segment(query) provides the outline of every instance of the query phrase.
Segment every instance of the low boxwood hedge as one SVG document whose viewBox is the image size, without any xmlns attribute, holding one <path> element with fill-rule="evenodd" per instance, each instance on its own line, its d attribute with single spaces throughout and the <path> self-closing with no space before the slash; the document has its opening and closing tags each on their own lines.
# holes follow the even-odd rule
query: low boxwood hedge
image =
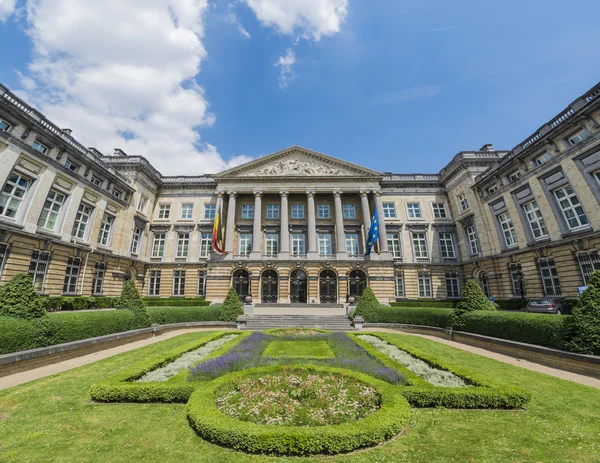
<svg viewBox="0 0 600 463">
<path fill-rule="evenodd" d="M 217 391 L 232 380 L 250 376 L 258 376 L 279 371 L 281 367 L 268 367 L 243 371 L 216 379 L 193 393 L 186 407 L 189 422 L 198 435 L 210 442 L 236 450 L 251 453 L 286 455 L 335 454 L 376 445 L 397 435 L 407 423 L 410 412 L 410 407 L 406 399 L 399 394 L 396 387 L 363 374 L 340 369 L 317 367 L 302 367 L 307 370 L 325 373 L 334 372 L 353 377 L 374 387 L 382 397 L 381 409 L 361 420 L 337 425 L 310 427 L 304 427 L 269 425 L 260 425 L 231 418 L 217 409 L 215 402 Z"/>
<path fill-rule="evenodd" d="M 438 308 L 455 308 L 460 300 L 436 299 L 429 299 L 425 300 L 402 300 L 390 303 L 390 306 L 395 307 L 415 307 Z"/>
<path fill-rule="evenodd" d="M 42 306 L 49 312 L 75 310 L 83 310 L 109 308 L 114 308 L 119 298 L 117 297 L 101 296 L 96 297 L 78 296 L 50 296 L 41 298 Z"/>
<path fill-rule="evenodd" d="M 190 322 L 213 321 L 217 321 L 221 319 L 221 308 L 218 306 L 211 306 L 209 307 L 148 307 L 147 310 L 152 323 L 165 324 Z"/>
<path fill-rule="evenodd" d="M 409 324 L 431 326 L 443 328 L 450 326 L 454 310 L 446 308 L 419 308 L 397 307 L 389 307 L 381 306 L 378 310 L 371 312 L 369 317 L 365 319 L 365 322 L 372 323 L 386 323 Z"/>
<path fill-rule="evenodd" d="M 27 320 L 14 317 L 0 316 L 0 354 L 4 354 L 31 349 L 39 347 L 39 332 L 36 324 L 31 320 Z"/>
<path fill-rule="evenodd" d="M 191 298 L 183 298 L 179 297 L 169 298 L 147 297 L 143 298 L 144 304 L 148 307 L 188 307 L 209 306 L 211 303 L 211 301 L 207 301 L 203 298 L 199 297 Z"/>
</svg>

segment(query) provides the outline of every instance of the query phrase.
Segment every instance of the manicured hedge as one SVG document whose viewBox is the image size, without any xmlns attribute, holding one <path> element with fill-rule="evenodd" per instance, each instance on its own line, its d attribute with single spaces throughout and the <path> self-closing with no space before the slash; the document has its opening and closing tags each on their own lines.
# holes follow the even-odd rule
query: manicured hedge
<svg viewBox="0 0 600 463">
<path fill-rule="evenodd" d="M 117 297 L 100 296 L 96 297 L 78 296 L 73 297 L 69 296 L 51 296 L 47 297 L 42 297 L 41 300 L 43 306 L 48 312 L 74 310 L 83 310 L 109 308 L 114 308 L 119 298 Z"/>
<path fill-rule="evenodd" d="M 389 303 L 393 307 L 415 307 L 438 308 L 453 308 L 457 305 L 460 300 L 434 299 L 429 299 L 427 300 L 410 300 L 400 301 Z"/>
<path fill-rule="evenodd" d="M 144 298 L 143 297 L 144 303 L 147 307 L 188 307 L 209 306 L 212 302 L 207 301 L 200 297 L 194 298 L 153 298 L 148 297 Z"/>
<path fill-rule="evenodd" d="M 152 323 L 163 324 L 208 321 L 218 321 L 221 317 L 221 310 L 220 306 L 212 306 L 208 307 L 148 307 L 147 310 Z"/>
<path fill-rule="evenodd" d="M 34 321 L 22 319 L 14 317 L 0 317 L 0 354 L 5 354 L 39 347 L 38 329 Z"/>
<path fill-rule="evenodd" d="M 370 313 L 370 317 L 364 319 L 370 323 L 387 323 L 410 324 L 432 326 L 444 328 L 451 325 L 452 316 L 454 312 L 452 309 L 442 308 L 419 308 L 397 307 L 386 307 L 382 306 L 377 310 Z"/>
</svg>

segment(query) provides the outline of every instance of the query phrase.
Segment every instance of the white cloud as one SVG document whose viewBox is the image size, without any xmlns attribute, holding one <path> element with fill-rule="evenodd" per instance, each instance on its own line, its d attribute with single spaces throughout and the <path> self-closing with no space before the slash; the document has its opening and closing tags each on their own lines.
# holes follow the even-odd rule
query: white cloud
<svg viewBox="0 0 600 463">
<path fill-rule="evenodd" d="M 243 37 L 247 38 L 251 38 L 251 34 L 243 27 L 234 11 L 234 4 L 228 4 L 228 10 L 227 19 L 229 23 L 235 26 L 238 31 Z"/>
<path fill-rule="evenodd" d="M 317 41 L 323 36 L 330 36 L 339 32 L 348 11 L 348 0 L 243 0 L 255 13 L 260 22 L 267 26 L 276 28 L 279 32 L 290 35 L 296 33 L 306 38 L 311 38 Z"/>
<path fill-rule="evenodd" d="M 296 59 L 293 50 L 287 48 L 285 56 L 280 56 L 277 62 L 273 65 L 280 68 L 279 83 L 280 88 L 284 88 L 288 87 L 289 83 L 294 79 L 294 75 L 292 67 L 295 63 Z"/>
<path fill-rule="evenodd" d="M 408 88 L 392 92 L 386 93 L 373 99 L 371 102 L 374 105 L 390 105 L 415 100 L 430 98 L 437 96 L 440 92 L 440 86 L 419 85 Z"/>
<path fill-rule="evenodd" d="M 5 21 L 12 15 L 15 10 L 16 6 L 16 0 L 0 0 L 0 21 L 4 22 Z"/>
</svg>

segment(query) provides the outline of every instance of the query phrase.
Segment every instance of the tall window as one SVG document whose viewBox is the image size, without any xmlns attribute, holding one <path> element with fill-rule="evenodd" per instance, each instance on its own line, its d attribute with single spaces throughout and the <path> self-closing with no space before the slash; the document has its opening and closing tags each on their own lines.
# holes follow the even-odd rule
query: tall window
<svg viewBox="0 0 600 463">
<path fill-rule="evenodd" d="M 304 205 L 302 204 L 292 204 L 291 209 L 291 218 L 294 219 L 303 219 L 304 217 Z"/>
<path fill-rule="evenodd" d="M 327 204 L 318 204 L 317 207 L 317 218 L 322 219 L 328 219 L 330 218 L 330 214 L 329 205 Z"/>
<path fill-rule="evenodd" d="M 431 273 L 425 271 L 419 271 L 418 275 L 419 297 L 432 297 Z"/>
<path fill-rule="evenodd" d="M 553 191 L 564 217 L 568 225 L 569 229 L 573 230 L 587 225 L 589 221 L 585 213 L 578 197 L 571 186 L 567 185 Z"/>
<path fill-rule="evenodd" d="M 471 254 L 471 255 L 475 255 L 479 254 L 480 250 L 479 242 L 478 239 L 474 226 L 470 226 L 465 229 L 465 230 L 468 240 L 470 248 Z"/>
<path fill-rule="evenodd" d="M 396 214 L 395 207 L 394 203 L 383 203 L 382 206 L 383 210 L 384 218 L 396 218 Z"/>
<path fill-rule="evenodd" d="M 420 218 L 422 217 L 419 203 L 408 203 L 407 205 L 408 217 L 410 219 Z"/>
<path fill-rule="evenodd" d="M 145 196 L 141 195 L 137 206 L 137 211 L 143 212 L 147 204 L 148 200 L 149 199 Z"/>
<path fill-rule="evenodd" d="M 8 256 L 8 251 L 9 249 L 7 244 L 0 244 L 0 277 L 2 274 L 2 272 Z"/>
<path fill-rule="evenodd" d="M 160 294 L 161 270 L 151 270 L 149 274 L 149 278 L 148 293 L 151 296 L 159 296 Z"/>
<path fill-rule="evenodd" d="M 556 267 L 553 258 L 548 258 L 546 259 L 538 259 L 538 265 L 540 272 L 545 295 L 548 296 L 561 296 L 561 291 L 559 279 Z"/>
<path fill-rule="evenodd" d="M 152 253 L 151 258 L 161 258 L 164 256 L 164 252 L 166 239 L 166 233 L 155 233 L 154 235 L 152 247 Z"/>
<path fill-rule="evenodd" d="M 441 255 L 443 259 L 455 259 L 456 257 L 454 249 L 452 233 L 440 232 L 439 235 L 440 247 L 441 251 Z"/>
<path fill-rule="evenodd" d="M 497 218 L 501 228 L 506 246 L 508 247 L 517 246 L 517 239 L 512 220 L 508 213 L 504 213 L 497 216 Z"/>
<path fill-rule="evenodd" d="M 160 204 L 159 207 L 158 219 L 168 219 L 170 216 L 170 204 Z"/>
<path fill-rule="evenodd" d="M 332 249 L 332 238 L 331 234 L 318 234 L 318 238 L 319 254 L 322 255 L 329 255 L 333 254 Z"/>
<path fill-rule="evenodd" d="M 245 204 L 247 205 L 242 205 L 242 209 L 241 216 L 242 219 L 253 219 L 254 215 L 254 206 L 250 204 Z"/>
<path fill-rule="evenodd" d="M 593 272 L 600 269 L 600 257 L 598 251 L 590 251 L 592 252 L 579 253 L 577 256 L 582 276 L 584 283 L 584 285 L 588 285 L 590 279 Z"/>
<path fill-rule="evenodd" d="M 178 233 L 176 258 L 184 258 L 188 256 L 190 235 L 188 233 Z"/>
<path fill-rule="evenodd" d="M 427 246 L 426 241 L 426 237 L 425 233 L 419 232 L 412 232 L 412 238 L 414 253 L 416 259 L 427 259 L 428 257 Z"/>
<path fill-rule="evenodd" d="M 72 236 L 79 239 L 84 239 L 86 235 L 86 230 L 92 214 L 93 209 L 91 206 L 81 203 L 79 206 L 76 216 L 74 226 L 72 232 Z"/>
<path fill-rule="evenodd" d="M 19 208 L 23 201 L 24 197 L 32 183 L 30 179 L 25 177 L 20 174 L 13 171 L 9 175 L 0 196 L 0 216 L 15 218 Z"/>
<path fill-rule="evenodd" d="M 185 270 L 175 270 L 173 274 L 173 296 L 183 296 L 185 292 L 184 288 L 185 286 Z"/>
<path fill-rule="evenodd" d="M 460 211 L 463 212 L 469 209 L 469 205 L 465 193 L 462 193 L 457 196 Z"/>
<path fill-rule="evenodd" d="M 269 233 L 265 235 L 265 247 L 266 255 L 269 256 L 274 256 L 278 254 L 278 243 L 279 235 L 277 234 L 271 234 Z"/>
<path fill-rule="evenodd" d="M 442 203 L 434 203 L 433 206 L 434 217 L 437 218 L 447 218 L 446 210 L 445 209 L 445 205 Z"/>
<path fill-rule="evenodd" d="M 456 298 L 460 297 L 459 277 L 457 272 L 446 272 L 445 275 L 447 295 L 448 298 Z"/>
<path fill-rule="evenodd" d="M 142 228 L 138 226 L 134 226 L 134 228 L 132 238 L 131 246 L 130 250 L 131 254 L 138 254 L 138 252 L 141 240 L 142 234 Z"/>
<path fill-rule="evenodd" d="M 509 269 L 511 281 L 512 291 L 513 296 L 517 297 L 521 297 L 523 294 L 522 288 L 523 282 L 522 264 L 518 263 L 509 263 Z"/>
<path fill-rule="evenodd" d="M 205 258 L 209 256 L 210 251 L 212 247 L 212 233 L 202 233 L 201 235 L 200 250 L 200 257 Z"/>
<path fill-rule="evenodd" d="M 404 281 L 403 272 L 398 270 L 395 274 L 395 297 L 398 298 L 403 298 L 405 294 L 404 289 Z"/>
<path fill-rule="evenodd" d="M 353 204 L 343 204 L 343 218 L 346 219 L 355 219 L 356 217 L 356 212 L 355 205 Z"/>
<path fill-rule="evenodd" d="M 272 220 L 280 219 L 279 218 L 279 205 L 275 204 L 268 204 L 266 207 L 266 218 Z"/>
<path fill-rule="evenodd" d="M 105 214 L 102 220 L 98 239 L 98 243 L 103 246 L 109 246 L 112 234 L 112 231 L 115 220 L 115 217 L 109 214 Z"/>
<path fill-rule="evenodd" d="M 30 263 L 29 270 L 29 275 L 32 279 L 34 288 L 39 292 L 43 291 L 44 283 L 47 270 L 49 264 L 50 256 L 50 252 L 40 251 L 33 251 L 32 256 Z"/>
<path fill-rule="evenodd" d="M 387 233 L 387 237 L 388 249 L 393 258 L 398 258 L 402 257 L 400 237 L 399 233 Z"/>
<path fill-rule="evenodd" d="M 525 213 L 528 222 L 533 235 L 534 239 L 542 239 L 547 237 L 548 233 L 546 225 L 537 202 L 534 200 L 523 205 L 523 209 Z"/>
<path fill-rule="evenodd" d="M 74 294 L 77 292 L 77 284 L 81 266 L 81 259 L 77 257 L 69 257 L 68 259 L 63 288 L 63 293 Z"/>
<path fill-rule="evenodd" d="M 66 199 L 65 195 L 55 190 L 50 190 L 43 207 L 42 212 L 38 221 L 38 226 L 47 230 L 54 231 L 57 222 L 63 205 Z"/>
<path fill-rule="evenodd" d="M 198 296 L 202 297 L 206 297 L 206 290 L 207 272 L 203 270 L 199 270 L 198 273 Z"/>
<path fill-rule="evenodd" d="M 206 204 L 204 207 L 204 219 L 215 219 L 216 215 L 216 205 L 214 204 Z"/>
<path fill-rule="evenodd" d="M 95 264 L 93 281 L 92 282 L 92 295 L 102 295 L 103 291 L 103 286 L 106 269 L 106 262 L 96 262 Z"/>
<path fill-rule="evenodd" d="M 357 256 L 359 253 L 359 246 L 358 235 L 356 234 L 345 234 L 345 239 L 346 251 L 349 256 Z"/>
<path fill-rule="evenodd" d="M 240 234 L 239 235 L 239 254 L 242 255 L 248 255 L 251 253 L 252 249 L 252 234 L 246 233 L 242 233 Z"/>
<path fill-rule="evenodd" d="M 306 254 L 305 245 L 305 235 L 303 234 L 293 234 L 291 235 L 292 243 L 292 255 L 298 256 L 299 255 L 304 255 Z"/>
<path fill-rule="evenodd" d="M 181 215 L 181 219 L 192 219 L 193 213 L 193 204 L 183 204 L 182 206 Z"/>
</svg>

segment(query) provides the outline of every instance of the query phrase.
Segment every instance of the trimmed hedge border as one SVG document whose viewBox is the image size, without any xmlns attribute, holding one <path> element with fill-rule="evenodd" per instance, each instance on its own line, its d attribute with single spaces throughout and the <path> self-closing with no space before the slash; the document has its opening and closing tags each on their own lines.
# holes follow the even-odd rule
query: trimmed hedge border
<svg viewBox="0 0 600 463">
<path fill-rule="evenodd" d="M 178 297 L 165 298 L 151 297 L 142 298 L 146 307 L 192 307 L 207 306 L 211 305 L 211 301 L 207 301 L 201 297 L 184 298 Z"/>
<path fill-rule="evenodd" d="M 216 408 L 215 395 L 222 386 L 238 378 L 268 374 L 281 371 L 281 366 L 246 370 L 217 379 L 193 393 L 186 407 L 189 422 L 198 435 L 208 441 L 218 445 L 249 453 L 288 455 L 336 454 L 376 445 L 389 439 L 401 432 L 408 421 L 410 413 L 410 407 L 406 399 L 399 394 L 396 387 L 366 375 L 344 369 L 317 367 L 297 367 L 299 369 L 324 373 L 337 373 L 352 377 L 374 387 L 381 396 L 382 404 L 379 410 L 361 420 L 337 425 L 306 427 L 263 425 L 238 420 L 227 416 Z"/>
</svg>

